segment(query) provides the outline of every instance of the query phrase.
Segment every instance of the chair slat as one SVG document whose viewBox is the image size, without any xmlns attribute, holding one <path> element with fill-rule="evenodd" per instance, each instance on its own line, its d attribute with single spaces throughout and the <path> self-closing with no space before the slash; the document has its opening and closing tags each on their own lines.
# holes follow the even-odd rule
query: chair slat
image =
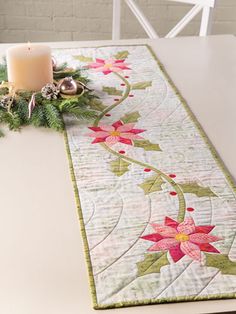
<svg viewBox="0 0 236 314">
<path fill-rule="evenodd" d="M 211 31 L 213 11 L 217 0 L 167 0 L 174 2 L 183 3 L 194 4 L 194 6 L 177 24 L 166 36 L 166 38 L 172 38 L 178 35 L 193 18 L 202 10 L 202 16 L 200 30 L 199 35 L 204 36 L 209 35 Z M 151 24 L 138 5 L 135 0 L 124 0 L 147 34 L 151 39 L 159 38 L 158 34 L 154 29 Z M 121 0 L 113 0 L 113 18 L 112 39 L 115 40 L 120 39 L 121 7 Z"/>
<path fill-rule="evenodd" d="M 212 7 L 212 9 L 215 5 L 215 0 L 167 0 L 169 1 L 182 3 L 195 4 L 206 6 Z"/>
</svg>

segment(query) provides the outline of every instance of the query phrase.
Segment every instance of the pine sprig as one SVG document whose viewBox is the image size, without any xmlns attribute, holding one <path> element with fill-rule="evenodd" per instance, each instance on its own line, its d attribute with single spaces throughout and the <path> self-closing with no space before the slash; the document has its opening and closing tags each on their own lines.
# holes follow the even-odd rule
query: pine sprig
<svg viewBox="0 0 236 314">
<path fill-rule="evenodd" d="M 49 125 L 45 115 L 44 108 L 42 105 L 39 105 L 34 108 L 34 109 L 30 119 L 29 120 L 29 124 L 31 124 L 36 127 L 44 127 L 49 128 Z"/>
<path fill-rule="evenodd" d="M 49 103 L 43 106 L 45 114 L 46 119 L 49 127 L 57 131 L 61 131 L 60 132 L 64 130 L 64 122 L 62 117 L 60 114 L 59 110 L 52 104 Z"/>
<path fill-rule="evenodd" d="M 69 114 L 74 116 L 78 120 L 88 120 L 96 118 L 99 112 L 91 109 L 95 106 L 91 106 L 91 104 L 97 97 L 90 90 L 86 90 L 82 96 L 74 96 L 66 98 L 66 99 L 59 95 L 57 99 L 49 100 L 44 98 L 41 92 L 35 93 L 35 104 L 29 113 L 29 104 L 32 98 L 32 92 L 21 90 L 17 91 L 14 95 L 14 100 L 10 102 L 10 106 L 4 97 L 12 98 L 9 92 L 8 84 L 4 84 L 0 85 L 0 124 L 7 124 L 10 130 L 19 130 L 21 126 L 30 125 L 37 127 L 46 127 L 60 132 L 64 130 L 65 126 L 63 118 L 63 115 Z M 67 76 L 71 76 L 75 79 L 87 85 L 88 79 L 81 75 L 81 69 L 72 69 L 68 68 L 67 63 L 64 63 L 54 71 L 54 80 L 57 81 Z M 0 81 L 7 81 L 7 72 L 6 63 L 0 65 Z M 0 137 L 4 136 L 3 132 L 0 128 Z"/>
<path fill-rule="evenodd" d="M 78 119 L 85 120 L 89 120 L 93 119 L 97 117 L 97 115 L 96 111 L 89 110 L 85 108 L 84 109 L 82 105 L 80 108 L 80 106 L 76 100 L 70 101 L 67 100 L 67 101 L 62 102 L 59 107 L 60 112 L 65 114 L 66 113 L 72 114 Z M 84 106 L 86 106 L 85 103 Z"/>
<path fill-rule="evenodd" d="M 59 80 L 64 78 L 67 76 L 71 76 L 73 79 L 78 80 L 85 84 L 88 83 L 89 80 L 81 75 L 81 69 L 77 68 L 76 69 L 72 69 L 67 67 L 67 63 L 64 63 L 62 66 L 58 67 L 57 68 L 53 73 L 53 76 L 55 80 Z"/>
<path fill-rule="evenodd" d="M 21 122 L 22 125 L 26 125 L 29 124 L 28 111 L 28 102 L 24 98 L 20 98 L 16 104 L 15 105 L 14 112 L 15 110 L 18 114 L 20 118 Z"/>
<path fill-rule="evenodd" d="M 20 128 L 21 124 L 21 120 L 17 112 L 11 113 L 13 112 L 1 111 L 0 112 L 0 123 L 7 123 L 9 127 L 10 130 L 18 131 Z"/>
<path fill-rule="evenodd" d="M 4 64 L 0 64 L 0 81 L 7 81 L 7 69 L 6 62 L 2 63 Z"/>
</svg>

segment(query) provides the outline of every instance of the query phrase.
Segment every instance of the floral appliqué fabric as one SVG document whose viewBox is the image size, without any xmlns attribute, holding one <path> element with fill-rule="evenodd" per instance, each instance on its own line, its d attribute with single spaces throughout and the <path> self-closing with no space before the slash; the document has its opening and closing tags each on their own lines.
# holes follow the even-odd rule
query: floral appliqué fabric
<svg viewBox="0 0 236 314">
<path fill-rule="evenodd" d="M 148 47 L 143 45 L 72 49 L 54 51 L 58 60 L 68 62 L 71 67 L 79 66 L 85 70 L 91 80 L 90 86 L 98 96 L 89 106 L 98 112 L 98 117 L 88 125 L 78 123 L 74 117 L 65 117 L 68 143 L 81 205 L 79 210 L 86 249 L 94 307 L 99 309 L 126 306 L 178 301 L 231 298 L 236 296 L 236 243 L 235 239 L 236 213 L 236 200 L 235 185 L 200 128 L 187 105 L 183 102 Z"/>
</svg>

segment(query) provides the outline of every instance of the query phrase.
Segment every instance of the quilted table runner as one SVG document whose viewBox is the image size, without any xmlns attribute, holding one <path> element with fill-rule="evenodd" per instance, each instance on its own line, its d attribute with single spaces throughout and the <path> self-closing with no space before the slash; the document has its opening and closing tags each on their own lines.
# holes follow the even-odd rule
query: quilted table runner
<svg viewBox="0 0 236 314">
<path fill-rule="evenodd" d="M 200 126 L 157 60 L 150 48 L 144 45 L 56 50 L 55 55 L 58 60 L 65 61 L 72 66 L 85 67 L 91 82 L 91 86 L 100 98 L 92 103 L 92 107 L 101 112 L 96 120 L 82 124 L 72 117 L 66 117 L 67 142 L 79 208 L 79 213 L 87 260 L 94 308 L 98 309 L 169 302 L 232 298 L 236 297 L 236 192 L 234 184 Z"/>
</svg>

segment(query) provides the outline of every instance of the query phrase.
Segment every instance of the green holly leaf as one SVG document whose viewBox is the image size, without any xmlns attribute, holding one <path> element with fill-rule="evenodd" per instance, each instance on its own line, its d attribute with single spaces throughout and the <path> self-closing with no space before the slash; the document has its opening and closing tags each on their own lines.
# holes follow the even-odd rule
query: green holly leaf
<svg viewBox="0 0 236 314">
<path fill-rule="evenodd" d="M 159 145 L 160 144 L 154 144 L 152 143 L 148 140 L 134 140 L 133 142 L 135 147 L 139 147 L 144 149 L 146 151 L 161 151 L 161 149 Z"/>
<path fill-rule="evenodd" d="M 128 57 L 129 53 L 128 51 L 121 51 L 117 53 L 114 57 L 117 59 L 126 59 Z"/>
<path fill-rule="evenodd" d="M 90 108 L 97 111 L 101 111 L 101 112 L 107 108 L 107 106 L 102 103 L 99 99 L 93 98 L 88 104 Z"/>
<path fill-rule="evenodd" d="M 146 89 L 148 87 L 152 86 L 152 81 L 145 81 L 147 82 L 142 82 L 136 83 L 131 86 L 132 90 L 137 90 Z"/>
<path fill-rule="evenodd" d="M 140 262 L 137 263 L 138 272 L 138 276 L 142 276 L 153 273 L 160 273 L 161 266 L 162 267 L 170 264 L 167 258 L 167 253 L 153 253 L 151 254 L 146 254 L 144 260 Z"/>
<path fill-rule="evenodd" d="M 93 60 L 93 58 L 92 57 L 88 57 L 81 55 L 72 56 L 75 57 L 73 58 L 82 62 L 87 62 L 85 63 L 89 62 L 92 62 Z"/>
<path fill-rule="evenodd" d="M 128 113 L 123 116 L 120 120 L 124 123 L 126 124 L 127 123 L 132 123 L 137 122 L 140 117 L 141 117 L 138 111 L 133 112 L 129 113 Z"/>
<path fill-rule="evenodd" d="M 220 270 L 222 274 L 231 275 L 236 275 L 236 262 L 231 261 L 228 256 L 229 255 L 221 254 L 215 254 L 205 253 L 206 259 L 206 266 L 213 267 L 214 267 Z"/>
<path fill-rule="evenodd" d="M 115 160 L 110 162 L 111 168 L 111 170 L 115 175 L 120 177 L 121 176 L 128 171 L 129 171 L 129 167 L 130 163 L 128 162 L 127 162 L 121 158 L 119 158 Z"/>
<path fill-rule="evenodd" d="M 114 87 L 109 87 L 103 86 L 103 91 L 107 93 L 109 95 L 113 95 L 122 96 L 123 92 L 120 90 L 118 90 Z"/>
<path fill-rule="evenodd" d="M 141 184 L 138 186 L 141 187 L 144 191 L 145 195 L 158 191 L 161 191 L 162 189 L 162 187 L 161 187 L 164 182 L 164 181 L 160 175 L 155 175 L 151 177 L 150 177 L 147 179 Z"/>
<path fill-rule="evenodd" d="M 199 183 L 193 182 L 191 183 L 187 183 L 179 184 L 184 193 L 190 193 L 194 194 L 199 197 L 206 197 L 206 196 L 210 197 L 214 197 L 218 196 L 208 187 L 204 187 L 197 184 Z"/>
</svg>

